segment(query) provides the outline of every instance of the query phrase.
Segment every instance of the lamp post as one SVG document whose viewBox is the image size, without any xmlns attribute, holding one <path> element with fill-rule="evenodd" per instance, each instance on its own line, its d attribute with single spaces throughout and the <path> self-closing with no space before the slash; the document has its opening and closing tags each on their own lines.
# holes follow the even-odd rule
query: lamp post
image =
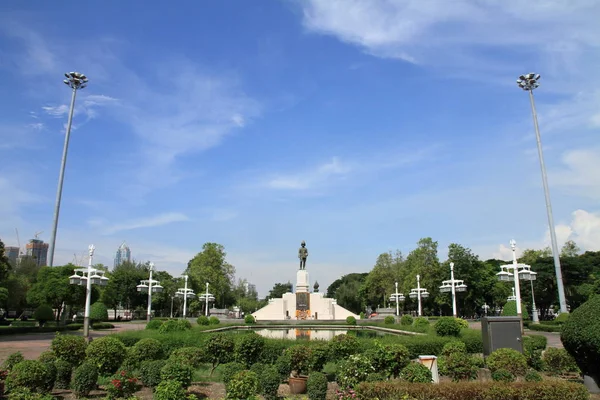
<svg viewBox="0 0 600 400">
<path fill-rule="evenodd" d="M 395 282 L 395 293 L 392 293 L 389 300 L 396 303 L 396 315 L 399 316 L 399 302 L 405 300 L 405 296 L 401 293 L 399 293 L 398 288 L 398 282 Z"/>
<path fill-rule="evenodd" d="M 163 287 L 161 286 L 159 281 L 152 279 L 153 272 L 154 268 L 154 264 L 151 262 L 149 265 L 149 280 L 142 280 L 138 286 L 137 284 L 137 291 L 143 293 L 148 293 L 147 321 L 147 323 L 150 322 L 151 317 L 152 297 L 152 293 L 155 292 L 159 293 L 163 291 Z"/>
<path fill-rule="evenodd" d="M 175 295 L 178 297 L 182 297 L 184 301 L 183 306 L 183 317 L 185 320 L 187 313 L 186 315 L 187 309 L 187 298 L 192 298 L 196 296 L 193 291 L 192 289 L 188 289 L 188 275 L 183 275 L 184 280 L 185 284 L 184 283 L 184 288 L 179 288 Z"/>
<path fill-rule="evenodd" d="M 422 316 L 422 307 L 421 300 L 422 298 L 426 298 L 430 295 L 429 294 L 426 289 L 420 287 L 420 275 L 416 275 L 417 281 L 417 288 L 413 288 L 409 294 L 409 295 L 412 299 L 417 298 L 418 300 L 418 316 Z"/>
<path fill-rule="evenodd" d="M 482 307 L 483 310 L 485 315 L 487 316 L 488 311 L 490 307 L 491 306 L 487 305 L 487 303 L 484 303 L 484 305 Z"/>
<path fill-rule="evenodd" d="M 535 303 L 534 290 L 533 285 L 533 281 L 537 279 L 537 273 L 531 270 L 531 266 L 524 264 L 518 264 L 520 269 L 519 274 L 519 280 L 525 280 L 530 282 L 532 298 L 532 319 L 533 323 L 539 323 L 539 318 L 537 309 Z"/>
<path fill-rule="evenodd" d="M 62 81 L 72 89 L 72 93 L 70 106 L 67 125 L 62 157 L 55 206 L 53 221 L 53 226 L 49 245 L 48 266 L 52 267 L 53 263 L 57 230 L 60 208 L 65 169 L 66 165 L 68 148 L 72 123 L 76 95 L 76 91 L 84 88 L 87 86 L 88 78 L 83 74 L 76 72 L 65 73 L 66 79 Z"/>
<path fill-rule="evenodd" d="M 442 282 L 442 286 L 439 287 L 441 293 L 445 293 L 452 292 L 452 298 L 453 316 L 457 317 L 456 292 L 465 292 L 467 288 L 463 280 L 455 280 L 454 275 L 454 264 L 452 261 L 450 264 L 451 278 L 450 280 L 446 280 Z"/>
<path fill-rule="evenodd" d="M 551 240 L 552 251 L 553 255 L 559 300 L 561 313 L 568 313 L 565 294 L 558 247 L 554 223 L 546 171 L 540 134 L 533 92 L 539 85 L 538 81 L 540 78 L 540 74 L 530 73 L 529 74 L 521 75 L 517 81 L 518 86 L 529 93 L 536 138 L 538 152 L 543 184 L 548 222 Z"/>
<path fill-rule="evenodd" d="M 208 291 L 209 287 L 209 283 L 207 281 L 206 284 L 206 293 L 198 296 L 200 300 L 205 302 L 205 314 L 208 318 L 209 303 L 210 301 L 214 301 L 215 297 Z"/>
<path fill-rule="evenodd" d="M 516 309 L 517 315 L 521 321 L 521 331 L 523 334 L 522 308 L 521 305 L 520 280 L 520 277 L 525 275 L 519 275 L 519 268 L 526 265 L 524 264 L 518 264 L 516 254 L 516 242 L 511 239 L 510 244 L 512 250 L 512 254 L 513 260 L 512 264 L 501 266 L 501 271 L 497 275 L 499 280 L 507 282 L 514 281 L 513 296 L 516 303 Z M 527 279 L 530 279 L 531 275 L 531 271 L 529 271 L 529 275 Z M 512 269 L 512 273 L 507 271 Z"/>
<path fill-rule="evenodd" d="M 107 284 L 109 279 L 105 275 L 104 271 L 92 268 L 93 256 L 95 249 L 94 245 L 92 244 L 88 246 L 89 252 L 89 260 L 87 268 L 79 268 L 74 270 L 74 275 L 69 277 L 69 283 L 75 285 L 86 286 L 86 295 L 84 315 L 84 331 L 83 333 L 85 338 L 89 338 L 89 322 L 92 284 L 103 286 Z"/>
</svg>

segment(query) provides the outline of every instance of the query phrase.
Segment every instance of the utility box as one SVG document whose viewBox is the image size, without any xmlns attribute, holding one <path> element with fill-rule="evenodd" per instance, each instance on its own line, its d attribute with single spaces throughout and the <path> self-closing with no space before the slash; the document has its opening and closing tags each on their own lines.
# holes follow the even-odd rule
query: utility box
<svg viewBox="0 0 600 400">
<path fill-rule="evenodd" d="M 486 357 L 496 350 L 502 348 L 510 348 L 518 351 L 522 353 L 523 349 L 521 329 L 521 319 L 518 317 L 485 317 L 481 319 L 481 324 L 483 339 L 483 355 Z"/>
</svg>

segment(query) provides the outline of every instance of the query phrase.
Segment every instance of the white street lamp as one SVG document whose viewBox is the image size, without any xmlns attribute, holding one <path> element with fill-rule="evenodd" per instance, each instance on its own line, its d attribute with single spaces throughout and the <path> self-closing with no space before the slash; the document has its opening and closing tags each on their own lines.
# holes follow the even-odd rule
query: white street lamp
<svg viewBox="0 0 600 400">
<path fill-rule="evenodd" d="M 441 293 L 445 293 L 452 292 L 452 298 L 453 316 L 457 317 L 456 292 L 465 292 L 467 288 L 463 280 L 456 280 L 454 277 L 454 264 L 452 261 L 450 264 L 451 278 L 450 280 L 446 280 L 442 282 L 442 286 L 439 287 Z"/>
<path fill-rule="evenodd" d="M 510 244 L 512 251 L 513 261 L 512 265 L 508 264 L 508 265 L 501 266 L 501 271 L 496 274 L 500 281 L 514 281 L 514 294 L 516 305 L 516 309 L 517 315 L 521 321 L 521 332 L 523 332 L 522 314 L 521 303 L 520 285 L 519 278 L 519 265 L 517 261 L 516 252 L 516 244 L 515 240 L 511 239 Z M 512 273 L 508 272 L 511 268 L 513 271 Z"/>
<path fill-rule="evenodd" d="M 529 93 L 536 138 L 539 159 L 542 176 L 542 180 L 544 191 L 547 215 L 551 241 L 559 299 L 561 313 L 568 313 L 564 288 L 558 247 L 554 223 L 546 171 L 540 134 L 533 92 L 539 85 L 540 74 L 530 73 L 529 74 L 521 75 L 517 81 L 518 86 Z"/>
<path fill-rule="evenodd" d="M 215 297 L 208 291 L 209 285 L 208 281 L 207 283 L 206 281 L 206 293 L 198 296 L 200 299 L 200 301 L 204 301 L 206 303 L 205 306 L 205 314 L 208 318 L 209 302 L 216 300 L 215 299 Z"/>
<path fill-rule="evenodd" d="M 176 292 L 175 296 L 180 297 L 182 297 L 184 301 L 183 308 L 183 317 L 185 320 L 187 313 L 186 315 L 187 309 L 187 300 L 188 298 L 192 298 L 196 296 L 193 291 L 192 289 L 188 289 L 188 275 L 184 275 L 185 287 L 180 289 Z"/>
<path fill-rule="evenodd" d="M 89 247 L 89 260 L 87 268 L 78 268 L 74 270 L 74 274 L 69 277 L 69 283 L 75 285 L 86 286 L 86 295 L 84 315 L 84 337 L 89 338 L 89 320 L 91 297 L 91 285 L 93 284 L 103 286 L 107 284 L 109 279 L 105 275 L 105 271 L 92 268 L 93 260 L 93 256 L 95 249 L 94 245 L 92 243 Z"/>
<path fill-rule="evenodd" d="M 151 262 L 149 265 L 149 280 L 141 280 L 140 284 L 137 287 L 137 291 L 143 293 L 148 293 L 147 321 L 147 323 L 150 322 L 151 317 L 152 305 L 152 293 L 154 292 L 159 293 L 163 291 L 163 287 L 161 286 L 159 281 L 152 279 L 153 272 L 154 268 L 154 264 Z"/>
<path fill-rule="evenodd" d="M 392 293 L 389 300 L 396 303 L 396 315 L 399 316 L 399 302 L 403 301 L 405 300 L 405 296 L 401 293 L 399 293 L 398 288 L 398 282 L 395 282 L 395 293 Z"/>
<path fill-rule="evenodd" d="M 69 142 L 75 103 L 76 93 L 77 90 L 85 88 L 88 82 L 88 78 L 83 74 L 76 72 L 65 73 L 66 80 L 62 81 L 72 89 L 72 94 L 69 112 L 67 125 L 62 157 L 55 206 L 52 231 L 49 244 L 48 261 L 48 266 L 52 267 L 54 255 L 57 230 L 62 192 Z"/>
<path fill-rule="evenodd" d="M 414 299 L 415 298 L 419 299 L 418 300 L 418 316 L 422 316 L 422 304 L 421 300 L 422 298 L 426 298 L 430 295 L 429 294 L 425 288 L 421 288 L 420 285 L 420 275 L 416 275 L 417 281 L 417 288 L 413 288 L 409 294 L 410 298 Z"/>
</svg>

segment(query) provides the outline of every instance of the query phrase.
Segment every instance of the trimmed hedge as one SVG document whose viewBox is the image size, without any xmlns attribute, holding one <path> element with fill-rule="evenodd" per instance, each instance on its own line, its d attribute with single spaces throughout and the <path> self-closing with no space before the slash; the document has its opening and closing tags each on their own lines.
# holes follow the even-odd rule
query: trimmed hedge
<svg viewBox="0 0 600 400">
<path fill-rule="evenodd" d="M 541 400 L 589 400 L 589 394 L 584 385 L 558 380 L 549 380 L 541 382 L 501 383 L 497 382 L 471 382 L 427 384 L 392 382 L 361 383 L 356 389 L 358 399 L 365 400 L 394 400 L 401 399 L 407 396 L 421 400 L 462 400 L 466 399 L 473 400 L 528 400 L 532 399 Z"/>
<path fill-rule="evenodd" d="M 71 327 L 71 325 L 67 325 L 65 326 L 42 327 L 30 326 L 11 326 L 0 329 L 0 335 L 18 335 L 30 333 L 44 333 L 61 332 L 67 330 L 77 330 L 81 327 Z"/>
<path fill-rule="evenodd" d="M 555 332 L 560 333 L 562 330 L 562 325 L 553 325 L 543 324 L 539 323 L 541 324 L 530 324 L 528 327 L 529 330 L 547 332 Z"/>
</svg>

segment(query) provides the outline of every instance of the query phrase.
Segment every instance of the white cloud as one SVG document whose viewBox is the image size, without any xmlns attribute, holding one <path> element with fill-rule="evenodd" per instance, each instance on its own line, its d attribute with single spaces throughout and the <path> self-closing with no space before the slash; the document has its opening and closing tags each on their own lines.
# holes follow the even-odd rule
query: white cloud
<svg viewBox="0 0 600 400">
<path fill-rule="evenodd" d="M 600 148 L 589 148 L 567 151 L 563 154 L 561 160 L 564 167 L 553 170 L 549 172 L 550 183 L 554 186 L 558 186 L 562 190 L 579 196 L 586 197 L 596 200 L 600 200 Z"/>
<path fill-rule="evenodd" d="M 164 213 L 153 216 L 146 217 L 125 221 L 115 224 L 109 224 L 102 218 L 92 218 L 88 220 L 88 224 L 93 227 L 98 228 L 104 235 L 110 235 L 119 232 L 143 228 L 149 228 L 156 227 L 178 222 L 188 221 L 189 219 L 185 214 L 176 212 L 172 212 L 168 213 Z"/>
<path fill-rule="evenodd" d="M 336 179 L 342 178 L 352 171 L 352 166 L 343 162 L 337 157 L 332 157 L 331 161 L 322 164 L 299 173 L 281 174 L 277 174 L 266 181 L 265 186 L 272 189 L 291 190 L 305 190 L 328 183 Z"/>
<path fill-rule="evenodd" d="M 579 209 L 573 212 L 571 216 L 571 220 L 569 224 L 556 224 L 555 229 L 559 251 L 567 240 L 572 240 L 576 242 L 582 251 L 600 251 L 600 213 L 594 213 Z M 549 230 L 547 229 L 542 239 L 535 241 L 527 241 L 520 243 L 517 239 L 517 246 L 516 251 L 518 258 L 524 249 L 542 249 L 547 247 L 551 248 L 551 242 Z M 484 259 L 488 257 L 505 260 L 512 260 L 512 251 L 508 244 L 501 244 L 496 246 L 490 251 L 482 251 L 481 255 Z"/>
</svg>

